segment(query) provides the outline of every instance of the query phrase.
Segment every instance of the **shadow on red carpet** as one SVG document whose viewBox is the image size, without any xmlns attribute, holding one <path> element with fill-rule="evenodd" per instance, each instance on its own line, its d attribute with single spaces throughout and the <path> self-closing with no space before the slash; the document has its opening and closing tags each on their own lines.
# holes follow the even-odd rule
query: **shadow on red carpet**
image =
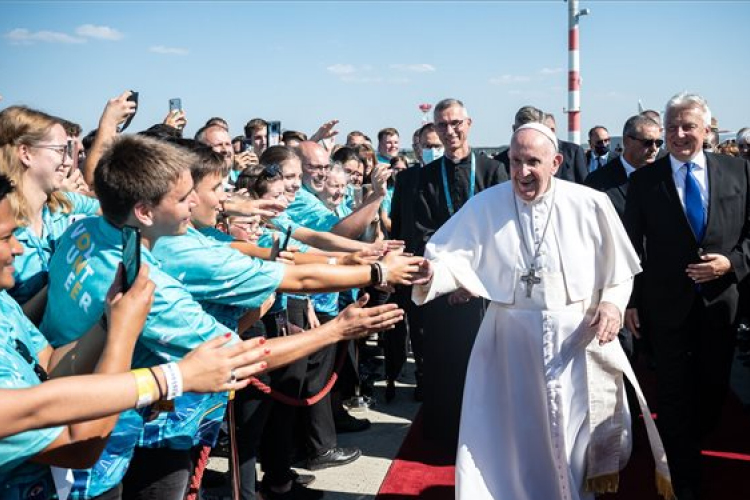
<svg viewBox="0 0 750 500">
<path fill-rule="evenodd" d="M 454 450 L 447 450 L 434 443 L 423 439 L 421 413 L 419 413 L 389 470 L 375 500 L 452 500 L 454 496 Z M 704 487 L 703 498 L 739 500 L 750 499 L 750 419 L 737 398 L 732 394 L 725 406 L 721 426 L 706 440 L 703 456 Z M 599 496 L 599 500 L 656 500 L 661 498 L 656 494 L 654 467 L 642 419 L 634 423 L 634 444 L 631 459 L 621 476 L 619 493 Z M 638 366 L 639 379 L 649 401 L 655 401 L 655 381 L 652 372 Z"/>
</svg>

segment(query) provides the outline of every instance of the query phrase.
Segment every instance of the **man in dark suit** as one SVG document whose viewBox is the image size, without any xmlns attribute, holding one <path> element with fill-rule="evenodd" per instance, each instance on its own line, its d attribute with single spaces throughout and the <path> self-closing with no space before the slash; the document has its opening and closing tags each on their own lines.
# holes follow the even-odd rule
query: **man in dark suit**
<svg viewBox="0 0 750 500">
<path fill-rule="evenodd" d="M 589 173 L 590 173 L 602 167 L 617 156 L 616 152 L 610 150 L 611 140 L 608 130 L 604 126 L 598 125 L 589 130 L 588 136 L 589 148 L 585 155 L 586 166 Z"/>
<path fill-rule="evenodd" d="M 582 185 L 588 173 L 584 156 L 584 151 L 579 145 L 558 139 L 558 150 L 563 156 L 563 161 L 555 174 L 557 178 L 580 184 Z M 556 128 L 555 117 L 550 113 L 545 113 L 541 110 L 532 106 L 524 106 L 518 110 L 514 118 L 513 131 L 525 124 L 534 122 L 544 124 L 554 132 Z M 506 166 L 506 171 L 509 171 L 508 149 L 497 154 L 494 158 Z"/>
<path fill-rule="evenodd" d="M 625 318 L 626 326 L 637 333 L 641 318 L 649 324 L 657 367 L 659 427 L 664 441 L 676 494 L 679 500 L 700 498 L 700 454 L 702 438 L 716 426 L 728 388 L 734 341 L 733 323 L 737 310 L 737 283 L 750 273 L 750 163 L 742 159 L 702 152 L 702 145 L 710 127 L 710 111 L 704 99 L 696 95 L 681 93 L 667 102 L 665 120 L 668 156 L 631 175 L 625 213 L 625 225 L 635 248 L 642 258 L 643 273 L 638 276 Z"/>
<path fill-rule="evenodd" d="M 455 450 L 457 444 L 460 413 L 465 376 L 471 349 L 485 310 L 484 299 L 470 297 L 465 291 L 459 290 L 423 306 L 424 328 L 429 340 L 424 346 L 424 367 L 422 416 L 425 436 Z M 472 122 L 461 100 L 445 99 L 436 105 L 434 111 L 435 128 L 445 150 L 444 156 L 426 165 L 421 172 L 418 193 L 414 205 L 415 228 L 418 244 L 415 254 L 422 255 L 428 239 L 476 193 L 508 179 L 505 167 L 495 160 L 474 152 L 469 144 L 469 135 Z"/>
<path fill-rule="evenodd" d="M 407 347 L 406 336 L 410 338 L 415 361 L 416 387 L 414 393 L 414 399 L 422 401 L 423 357 L 423 345 L 424 331 L 422 313 L 422 308 L 417 306 L 411 299 L 412 286 L 397 286 L 392 298 L 405 312 L 404 320 L 395 326 L 393 330 L 384 336 L 384 345 L 386 380 L 385 400 L 390 403 L 395 397 L 395 382 L 406 360 Z M 418 193 L 423 158 L 419 158 L 415 166 L 408 168 L 397 175 L 391 205 L 391 239 L 404 241 L 406 253 L 417 253 L 421 245 L 420 234 L 416 231 L 415 214 L 415 203 Z M 427 123 L 415 132 L 414 149 L 432 162 L 438 152 L 442 153 L 443 148 L 433 123 Z"/>
<path fill-rule="evenodd" d="M 603 167 L 589 174 L 585 181 L 586 185 L 607 194 L 621 219 L 624 215 L 628 188 L 628 181 L 631 174 L 638 169 L 651 164 L 656 160 L 657 154 L 663 142 L 659 125 L 648 117 L 637 115 L 629 118 L 623 128 L 623 143 L 624 149 L 622 155 L 614 158 Z M 640 332 L 636 332 L 636 339 L 630 330 L 623 328 L 618 336 L 623 348 L 629 360 L 634 361 L 641 347 L 636 340 L 641 338 Z M 637 401 L 628 383 L 628 396 L 631 409 L 638 409 Z"/>
<path fill-rule="evenodd" d="M 621 156 L 617 156 L 600 169 L 596 170 L 587 176 L 584 184 L 595 189 L 606 193 L 612 202 L 621 219 L 624 215 L 628 186 L 628 179 L 635 170 L 653 163 L 662 144 L 661 136 L 659 125 L 648 117 L 637 115 L 628 119 L 623 128 L 623 152 Z"/>
</svg>

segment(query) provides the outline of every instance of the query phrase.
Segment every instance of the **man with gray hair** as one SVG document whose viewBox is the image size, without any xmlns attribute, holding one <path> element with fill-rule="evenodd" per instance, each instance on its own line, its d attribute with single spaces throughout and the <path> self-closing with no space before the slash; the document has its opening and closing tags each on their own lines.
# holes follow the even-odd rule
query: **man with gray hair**
<svg viewBox="0 0 750 500">
<path fill-rule="evenodd" d="M 437 134 L 444 147 L 444 155 L 428 164 L 421 171 L 414 209 L 416 246 L 415 253 L 421 255 L 429 238 L 474 196 L 489 187 L 507 180 L 506 170 L 499 162 L 472 150 L 469 141 L 472 120 L 463 103 L 456 99 L 444 99 L 434 107 L 434 123 Z M 441 298 L 424 308 L 425 330 L 432 337 L 424 346 L 423 406 L 422 411 L 425 435 L 454 449 L 457 438 L 464 376 L 474 338 L 485 308 L 483 299 L 473 297 L 462 290 Z M 463 335 L 455 335 L 455 331 L 461 331 Z"/>
<path fill-rule="evenodd" d="M 703 142 L 710 129 L 711 113 L 706 101 L 697 94 L 681 93 L 668 100 L 665 113 L 666 147 L 669 155 L 634 173 L 630 178 L 624 221 L 631 240 L 642 261 L 644 272 L 637 276 L 625 319 L 627 328 L 637 335 L 642 322 L 647 325 L 656 363 L 659 409 L 659 427 L 664 439 L 677 498 L 681 500 L 700 498 L 701 474 L 701 440 L 717 426 L 728 387 L 735 335 L 733 324 L 738 308 L 738 285 L 750 272 L 750 164 L 747 160 L 703 152 Z"/>
<path fill-rule="evenodd" d="M 640 271 L 639 261 L 607 196 L 594 190 L 556 179 L 554 175 L 562 161 L 553 132 L 536 121 L 516 128 L 510 146 L 511 180 L 480 193 L 438 231 L 427 245 L 421 278 L 415 281 L 413 299 L 420 304 L 460 288 L 491 301 L 471 354 L 464 395 L 456 469 L 456 499 L 461 500 L 491 500 L 496 499 L 593 500 L 595 494 L 611 490 L 629 454 L 629 423 L 623 402 L 622 374 L 635 378 L 616 338 L 632 286 L 633 276 Z M 667 485 L 669 473 L 665 459 L 656 464 L 658 475 Z M 656 452 L 661 452 L 661 444 L 651 422 L 651 441 Z M 651 420 L 643 398 L 639 399 L 646 419 Z M 452 335 L 465 335 L 458 328 Z"/>
<path fill-rule="evenodd" d="M 583 148 L 576 144 L 558 139 L 558 151 L 563 155 L 563 160 L 555 175 L 557 178 L 581 184 L 585 180 L 587 173 Z M 527 105 L 519 109 L 516 114 L 512 128 L 514 132 L 520 126 L 529 123 L 541 123 L 551 129 L 554 133 L 556 129 L 555 117 L 550 113 L 545 113 L 536 107 Z M 494 158 L 504 164 L 509 170 L 508 149 L 497 154 Z"/>
</svg>

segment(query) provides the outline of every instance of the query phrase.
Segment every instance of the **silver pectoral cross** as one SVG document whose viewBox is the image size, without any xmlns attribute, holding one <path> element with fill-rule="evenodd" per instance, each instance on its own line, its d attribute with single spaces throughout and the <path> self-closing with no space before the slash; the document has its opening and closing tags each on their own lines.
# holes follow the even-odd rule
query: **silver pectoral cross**
<svg viewBox="0 0 750 500">
<path fill-rule="evenodd" d="M 532 265 L 527 273 L 527 274 L 521 276 L 521 281 L 525 282 L 526 286 L 526 293 L 527 299 L 531 297 L 533 286 L 541 283 L 541 279 L 538 275 L 537 277 L 535 269 Z"/>
</svg>

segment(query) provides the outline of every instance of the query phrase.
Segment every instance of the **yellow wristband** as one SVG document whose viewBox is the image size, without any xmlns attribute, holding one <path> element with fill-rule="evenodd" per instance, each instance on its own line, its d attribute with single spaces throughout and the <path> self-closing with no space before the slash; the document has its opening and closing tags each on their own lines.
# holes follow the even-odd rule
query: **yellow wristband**
<svg viewBox="0 0 750 500">
<path fill-rule="evenodd" d="M 151 404 L 159 398 L 159 389 L 153 377 L 148 369 L 143 368 L 130 371 L 132 372 L 135 378 L 138 394 L 138 398 L 136 404 L 136 408 L 142 408 Z"/>
</svg>

